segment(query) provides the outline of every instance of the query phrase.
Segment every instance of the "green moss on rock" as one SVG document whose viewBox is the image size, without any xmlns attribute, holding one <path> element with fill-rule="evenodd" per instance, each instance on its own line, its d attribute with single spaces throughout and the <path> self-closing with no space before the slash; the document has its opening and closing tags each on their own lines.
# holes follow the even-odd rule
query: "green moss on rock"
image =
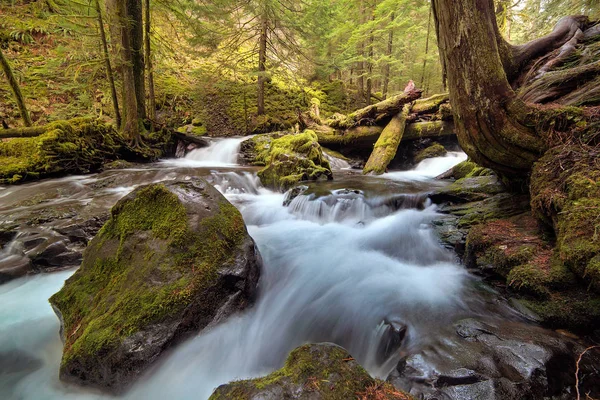
<svg viewBox="0 0 600 400">
<path fill-rule="evenodd" d="M 473 162 L 469 160 L 467 160 L 460 163 L 453 167 L 452 171 L 452 175 L 455 179 L 468 178 L 482 176 L 488 176 L 493 175 L 493 171 L 489 169 L 484 168 Z"/>
<path fill-rule="evenodd" d="M 326 400 L 344 400 L 357 398 L 379 400 L 391 399 L 404 400 L 411 400 L 411 396 L 394 388 L 390 384 L 373 378 L 341 347 L 331 344 L 302 345 L 289 355 L 283 368 L 265 377 L 249 380 L 233 382 L 217 388 L 209 400 L 233 399 L 240 400 L 256 400 L 266 398 L 283 398 Z"/>
<path fill-rule="evenodd" d="M 61 367 L 61 378 L 76 381 L 117 391 L 157 357 L 164 347 L 187 331 L 196 331 L 210 322 L 218 309 L 226 300 L 227 290 L 217 290 L 220 278 L 219 268 L 232 264 L 241 252 L 247 251 L 249 239 L 241 214 L 214 189 L 204 181 L 187 181 L 166 184 L 155 184 L 140 188 L 121 200 L 113 207 L 110 218 L 85 251 L 82 266 L 50 300 L 61 320 L 64 349 Z M 94 367 L 99 362 L 111 367 L 104 369 Z M 254 270 L 256 281 L 259 273 Z M 246 254 L 248 260 L 254 259 Z"/>
<path fill-rule="evenodd" d="M 264 186 L 280 190 L 286 190 L 302 181 L 315 180 L 322 178 L 332 179 L 332 174 L 329 162 L 324 155 L 321 147 L 318 142 L 316 134 L 312 131 L 307 130 L 299 134 L 286 134 L 278 133 L 266 135 L 257 135 L 242 144 L 242 152 L 247 162 L 254 165 L 262 165 L 266 166 L 257 173 Z"/>
<path fill-rule="evenodd" d="M 419 163 L 425 159 L 437 157 L 441 157 L 447 154 L 447 151 L 444 146 L 438 143 L 435 143 L 430 146 L 418 152 L 415 156 L 415 163 Z"/>
</svg>

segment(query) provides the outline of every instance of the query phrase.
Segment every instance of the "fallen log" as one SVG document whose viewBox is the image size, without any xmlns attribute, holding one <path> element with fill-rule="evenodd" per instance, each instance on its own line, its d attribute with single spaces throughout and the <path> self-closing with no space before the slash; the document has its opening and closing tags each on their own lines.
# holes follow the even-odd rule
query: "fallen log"
<svg viewBox="0 0 600 400">
<path fill-rule="evenodd" d="M 318 137 L 318 140 L 321 145 L 328 148 L 337 149 L 350 145 L 363 147 L 366 146 L 373 146 L 383 132 L 384 128 L 380 126 L 359 126 L 343 132 L 321 132 L 315 131 Z M 406 125 L 402 140 L 406 141 L 424 138 L 434 138 L 455 135 L 454 126 L 453 121 L 445 121 L 438 120 L 434 121 L 426 121 L 410 123 Z"/>
<path fill-rule="evenodd" d="M 411 112 L 415 114 L 432 114 L 437 112 L 442 104 L 449 102 L 449 95 L 446 93 L 442 94 L 437 94 L 425 99 L 420 99 L 415 101 L 412 108 Z"/>
<path fill-rule="evenodd" d="M 12 128 L 8 129 L 0 129 L 0 139 L 17 138 L 37 137 L 46 132 L 48 126 L 35 126 L 33 127 Z"/>
<path fill-rule="evenodd" d="M 383 101 L 358 110 L 346 116 L 328 119 L 325 124 L 334 129 L 348 129 L 356 126 L 367 125 L 373 125 L 380 121 L 398 114 L 402 110 L 403 106 L 418 99 L 423 91 L 415 89 L 392 97 Z"/>
<path fill-rule="evenodd" d="M 373 173 L 378 175 L 385 172 L 389 164 L 395 156 L 399 145 L 402 139 L 406 126 L 406 122 L 411 109 L 411 104 L 406 104 L 400 113 L 393 117 L 380 135 L 368 160 L 363 170 L 363 174 Z"/>
<path fill-rule="evenodd" d="M 192 143 L 199 146 L 200 147 L 208 147 L 210 144 L 210 140 L 205 137 L 195 135 L 181 132 L 177 131 L 172 131 L 175 137 L 180 140 L 186 143 Z"/>
</svg>

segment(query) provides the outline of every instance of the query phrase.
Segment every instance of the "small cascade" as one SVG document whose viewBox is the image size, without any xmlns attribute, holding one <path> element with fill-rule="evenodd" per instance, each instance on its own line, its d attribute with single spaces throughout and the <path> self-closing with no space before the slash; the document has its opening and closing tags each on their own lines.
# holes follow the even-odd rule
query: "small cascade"
<svg viewBox="0 0 600 400">
<path fill-rule="evenodd" d="M 247 194 L 258 195 L 261 189 L 263 188 L 257 174 L 249 172 L 244 172 L 240 173 L 234 172 L 219 172 L 213 171 L 211 174 L 211 183 L 222 193 L 226 195 L 234 195 Z"/>
<path fill-rule="evenodd" d="M 399 194 L 390 196 L 366 197 L 363 191 L 352 189 L 340 189 L 332 191 L 329 195 L 318 197 L 314 194 L 300 194 L 292 198 L 289 191 L 286 200 L 290 213 L 302 219 L 320 223 L 337 222 L 349 222 L 353 223 L 366 222 L 389 215 L 401 209 L 423 209 L 427 202 L 427 195 L 423 193 L 413 194 Z"/>
<path fill-rule="evenodd" d="M 187 162 L 189 162 L 190 166 L 232 166 L 237 165 L 237 158 L 241 143 L 248 138 L 246 137 L 235 137 L 237 138 L 216 139 L 212 141 L 210 146 L 204 148 L 196 149 L 187 154 L 184 159 Z"/>
<path fill-rule="evenodd" d="M 448 152 L 445 156 L 426 159 L 420 162 L 414 169 L 407 171 L 400 171 L 392 172 L 381 175 L 384 178 L 403 181 L 428 180 L 442 174 L 459 163 L 466 160 L 469 157 L 463 152 Z"/>
<path fill-rule="evenodd" d="M 332 169 L 335 170 L 350 169 L 351 167 L 349 163 L 345 160 L 337 157 L 335 157 L 325 152 L 323 153 L 325 157 L 329 162 Z"/>
</svg>

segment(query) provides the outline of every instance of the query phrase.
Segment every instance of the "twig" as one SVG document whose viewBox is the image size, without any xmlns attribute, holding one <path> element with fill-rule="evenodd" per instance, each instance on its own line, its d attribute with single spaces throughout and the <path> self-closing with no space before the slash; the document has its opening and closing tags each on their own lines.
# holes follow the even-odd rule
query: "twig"
<svg viewBox="0 0 600 400">
<path fill-rule="evenodd" d="M 575 375 L 576 381 L 576 385 L 575 387 L 577 396 L 576 398 L 577 400 L 581 400 L 581 397 L 579 389 L 579 375 L 580 363 L 582 359 L 583 356 L 590 350 L 600 347 L 600 345 L 594 345 L 596 346 L 591 346 L 585 349 L 579 356 L 576 365 L 576 370 Z"/>
</svg>

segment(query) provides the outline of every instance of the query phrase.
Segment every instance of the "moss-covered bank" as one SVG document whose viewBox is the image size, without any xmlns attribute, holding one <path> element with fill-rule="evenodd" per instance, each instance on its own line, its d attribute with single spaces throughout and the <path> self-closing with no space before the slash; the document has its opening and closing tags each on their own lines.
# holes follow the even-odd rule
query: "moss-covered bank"
<svg viewBox="0 0 600 400">
<path fill-rule="evenodd" d="M 242 152 L 246 161 L 251 164 L 265 166 L 257 173 L 263 185 L 278 190 L 286 190 L 302 181 L 315 180 L 322 178 L 329 179 L 333 177 L 329 162 L 324 155 L 316 134 L 312 131 L 307 130 L 298 134 L 283 134 L 279 133 L 266 135 L 257 135 L 242 144 Z"/>
<path fill-rule="evenodd" d="M 144 148 L 131 148 L 126 140 L 111 125 L 96 119 L 86 118 L 78 118 L 70 120 L 53 122 L 42 127 L 35 127 L 43 132 L 40 136 L 7 139 L 0 142 L 0 183 L 14 183 L 46 177 L 67 174 L 80 174 L 98 171 L 105 164 L 120 159 L 126 159 L 134 161 L 149 161 L 154 160 L 168 152 L 171 146 L 170 132 L 162 131 L 144 134 Z"/>
<path fill-rule="evenodd" d="M 303 345 L 293 351 L 289 356 L 283 368 L 265 377 L 251 380 L 234 382 L 218 387 L 209 400 L 255 400 L 269 398 L 289 399 L 336 400 L 362 399 L 367 400 L 411 400 L 411 396 L 396 389 L 388 383 L 373 378 L 341 347 L 331 344 Z"/>
<path fill-rule="evenodd" d="M 536 215 L 553 227 L 556 234 L 556 247 L 557 257 L 579 277 L 589 283 L 591 288 L 600 293 L 600 148 L 591 146 L 571 144 L 554 148 L 547 152 L 534 166 L 531 179 L 531 205 Z"/>
<path fill-rule="evenodd" d="M 194 332 L 210 323 L 219 309 L 232 295 L 241 292 L 235 303 L 241 308 L 252 299 L 259 272 L 254 245 L 247 233 L 241 214 L 215 189 L 201 180 L 149 185 L 138 189 L 118 202 L 111 211 L 111 217 L 86 249 L 81 267 L 50 300 L 61 320 L 64 349 L 60 372 L 62 379 L 119 392 L 175 340 L 189 332 Z"/>
</svg>

